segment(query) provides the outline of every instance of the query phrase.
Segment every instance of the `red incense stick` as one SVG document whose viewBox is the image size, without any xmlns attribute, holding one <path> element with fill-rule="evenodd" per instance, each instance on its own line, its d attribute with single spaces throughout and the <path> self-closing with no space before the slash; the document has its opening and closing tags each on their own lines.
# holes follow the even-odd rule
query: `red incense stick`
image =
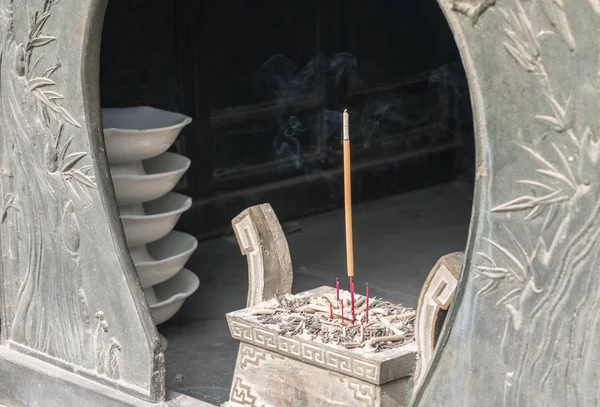
<svg viewBox="0 0 600 407">
<path fill-rule="evenodd" d="M 354 278 L 352 277 L 350 277 L 350 281 L 351 299 L 351 306 L 352 322 L 354 325 L 355 317 L 355 297 Z"/>
<path fill-rule="evenodd" d="M 334 319 L 333 318 L 333 306 L 330 302 L 330 320 Z"/>
<path fill-rule="evenodd" d="M 366 287 L 366 322 L 368 325 L 369 319 L 369 285 L 367 282 Z"/>
<path fill-rule="evenodd" d="M 339 297 L 339 280 L 340 279 L 336 278 L 336 299 L 339 303 L 340 298 Z"/>
</svg>

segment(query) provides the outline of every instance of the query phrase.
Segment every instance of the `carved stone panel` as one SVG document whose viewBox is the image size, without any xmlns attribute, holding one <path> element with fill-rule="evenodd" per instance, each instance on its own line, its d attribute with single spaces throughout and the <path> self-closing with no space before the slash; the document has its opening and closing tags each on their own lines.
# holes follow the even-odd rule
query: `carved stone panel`
<svg viewBox="0 0 600 407">
<path fill-rule="evenodd" d="M 374 407 L 406 407 L 408 402 L 413 379 L 408 376 L 381 385 L 377 385 L 324 368 L 310 365 L 289 357 L 245 343 L 241 343 L 229 400 L 221 407 L 302 407 L 307 406 L 316 407 L 339 406 Z"/>
<path fill-rule="evenodd" d="M 276 296 L 291 293 L 293 274 L 291 259 L 286 237 L 271 205 L 267 203 L 247 208 L 232 220 L 232 226 L 242 253 L 247 256 L 249 288 L 248 289 L 247 306 L 253 306 Z"/>
<path fill-rule="evenodd" d="M 48 0 L 0 0 L 0 294 L 0 344 L 100 382 L 152 401 L 164 399 L 164 362 L 157 334 L 128 253 L 119 219 L 103 144 L 97 83 L 100 34 L 105 1 L 95 0 L 72 1 Z"/>
<path fill-rule="evenodd" d="M 464 253 L 456 252 L 442 257 L 431 270 L 424 284 L 418 299 L 416 314 L 415 339 L 418 347 L 414 381 L 415 389 L 420 385 L 425 372 L 430 363 L 437 339 L 438 326 L 443 324 L 443 317 L 439 314 L 443 311 L 447 311 L 451 303 L 457 286 Z"/>
<path fill-rule="evenodd" d="M 600 300 L 600 123 L 600 7 L 596 0 L 569 2 L 546 0 L 440 0 L 459 45 L 468 76 L 475 117 L 478 157 L 477 185 L 470 239 L 465 255 L 465 267 L 430 368 L 415 399 L 415 406 L 585 406 L 598 404 L 598 367 L 600 363 L 600 315 L 597 304 Z"/>
</svg>

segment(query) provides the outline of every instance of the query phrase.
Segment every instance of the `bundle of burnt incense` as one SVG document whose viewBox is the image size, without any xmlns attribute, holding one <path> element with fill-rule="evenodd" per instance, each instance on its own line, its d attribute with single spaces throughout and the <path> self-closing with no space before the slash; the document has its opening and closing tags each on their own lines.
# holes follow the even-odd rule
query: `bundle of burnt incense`
<svg viewBox="0 0 600 407">
<path fill-rule="evenodd" d="M 414 341 L 414 329 L 415 311 L 377 298 L 370 298 L 369 317 L 367 322 L 366 296 L 355 295 L 355 321 L 352 321 L 349 291 L 340 292 L 340 301 L 346 307 L 337 306 L 336 294 L 316 294 L 312 296 L 299 298 L 292 296 L 286 296 L 278 297 L 276 303 L 273 307 L 253 310 L 253 315 L 259 323 L 277 330 L 280 335 L 287 336 L 297 336 L 317 342 L 341 346 L 351 350 L 359 348 L 369 352 L 377 352 L 398 347 Z"/>
</svg>

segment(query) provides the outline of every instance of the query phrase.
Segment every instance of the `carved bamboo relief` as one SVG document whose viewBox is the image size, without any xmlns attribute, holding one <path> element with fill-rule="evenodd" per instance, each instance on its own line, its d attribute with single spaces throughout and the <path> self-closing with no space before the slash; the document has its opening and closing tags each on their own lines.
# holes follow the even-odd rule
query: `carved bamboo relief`
<svg viewBox="0 0 600 407">
<path fill-rule="evenodd" d="M 459 42 L 470 76 L 471 91 L 478 121 L 479 159 L 488 176 L 479 178 L 479 197 L 473 217 L 475 222 L 467 255 L 467 272 L 460 283 L 458 298 L 450 318 L 444 349 L 440 349 L 416 404 L 426 406 L 443 397 L 435 391 L 436 383 L 462 383 L 442 405 L 575 406 L 595 405 L 600 400 L 594 368 L 600 361 L 600 318 L 596 310 L 600 294 L 598 273 L 600 246 L 600 124 L 597 113 L 600 107 L 600 69 L 598 33 L 600 15 L 595 1 L 571 3 L 547 0 L 534 1 L 512 0 L 495 2 L 467 1 L 441 2 Z M 455 357 L 450 356 L 449 349 L 461 350 Z"/>
<path fill-rule="evenodd" d="M 1 293 L 1 344 L 61 366 L 150 399 L 164 398 L 164 384 L 156 390 L 153 378 L 164 366 L 156 365 L 153 347 L 157 347 L 156 332 L 135 280 L 127 277 L 132 267 L 119 259 L 116 232 L 109 227 L 101 195 L 110 203 L 112 190 L 99 190 L 96 172 L 105 157 L 91 148 L 82 95 L 83 81 L 98 78 L 80 76 L 86 34 L 87 12 L 102 3 L 85 1 L 76 6 L 58 0 L 28 1 L 0 0 L 0 130 L 1 134 L 0 171 Z M 111 181 L 103 173 L 103 188 Z M 85 106 L 92 110 L 100 106 Z"/>
<path fill-rule="evenodd" d="M 89 188 L 96 188 L 91 166 L 85 162 L 86 152 L 73 152 L 71 148 L 73 137 L 65 138 L 62 133 L 65 126 L 82 127 L 59 102 L 64 98 L 57 90 L 51 75 L 61 67 L 57 63 L 46 68 L 42 62 L 44 46 L 57 40 L 43 32 L 46 21 L 50 18 L 52 2 L 46 1 L 41 11 L 30 12 L 26 42 L 18 45 L 13 37 L 4 38 L 2 73 L 2 128 L 11 130 L 13 137 L 3 137 L 2 195 L 4 199 L 3 212 L 3 253 L 10 264 L 4 267 L 5 279 L 20 282 L 4 290 L 4 300 L 13 305 L 6 314 L 7 334 L 10 340 L 68 362 L 93 366 L 84 359 L 92 354 L 86 351 L 86 331 L 92 330 L 90 314 L 85 294 L 77 271 L 80 239 L 80 227 L 72 199 L 83 199 Z M 47 202 L 46 195 L 72 198 L 64 202 Z M 62 320 L 64 335 L 54 331 L 52 321 Z M 73 296 L 53 299 L 57 285 L 58 291 L 73 292 Z M 33 51 L 40 47 L 40 55 L 32 61 Z M 43 273 L 50 268 L 55 273 Z M 73 344 L 81 345 L 78 350 Z"/>
</svg>

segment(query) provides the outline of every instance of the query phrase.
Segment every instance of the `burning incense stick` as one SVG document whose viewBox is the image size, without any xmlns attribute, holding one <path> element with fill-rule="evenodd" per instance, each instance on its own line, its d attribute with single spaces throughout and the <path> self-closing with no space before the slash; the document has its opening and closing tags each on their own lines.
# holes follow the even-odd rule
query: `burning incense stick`
<svg viewBox="0 0 600 407">
<path fill-rule="evenodd" d="M 351 152 L 349 134 L 349 118 L 347 110 L 344 110 L 343 117 L 343 150 L 344 188 L 345 210 L 346 240 L 347 264 L 347 271 L 350 281 L 351 301 L 352 315 L 353 323 L 355 318 L 354 283 L 353 239 L 352 226 L 352 210 L 351 187 Z"/>
<path fill-rule="evenodd" d="M 338 308 L 339 306 L 339 299 L 340 301 L 339 294 L 339 280 L 340 279 L 336 278 L 336 299 L 338 303 Z"/>
</svg>

